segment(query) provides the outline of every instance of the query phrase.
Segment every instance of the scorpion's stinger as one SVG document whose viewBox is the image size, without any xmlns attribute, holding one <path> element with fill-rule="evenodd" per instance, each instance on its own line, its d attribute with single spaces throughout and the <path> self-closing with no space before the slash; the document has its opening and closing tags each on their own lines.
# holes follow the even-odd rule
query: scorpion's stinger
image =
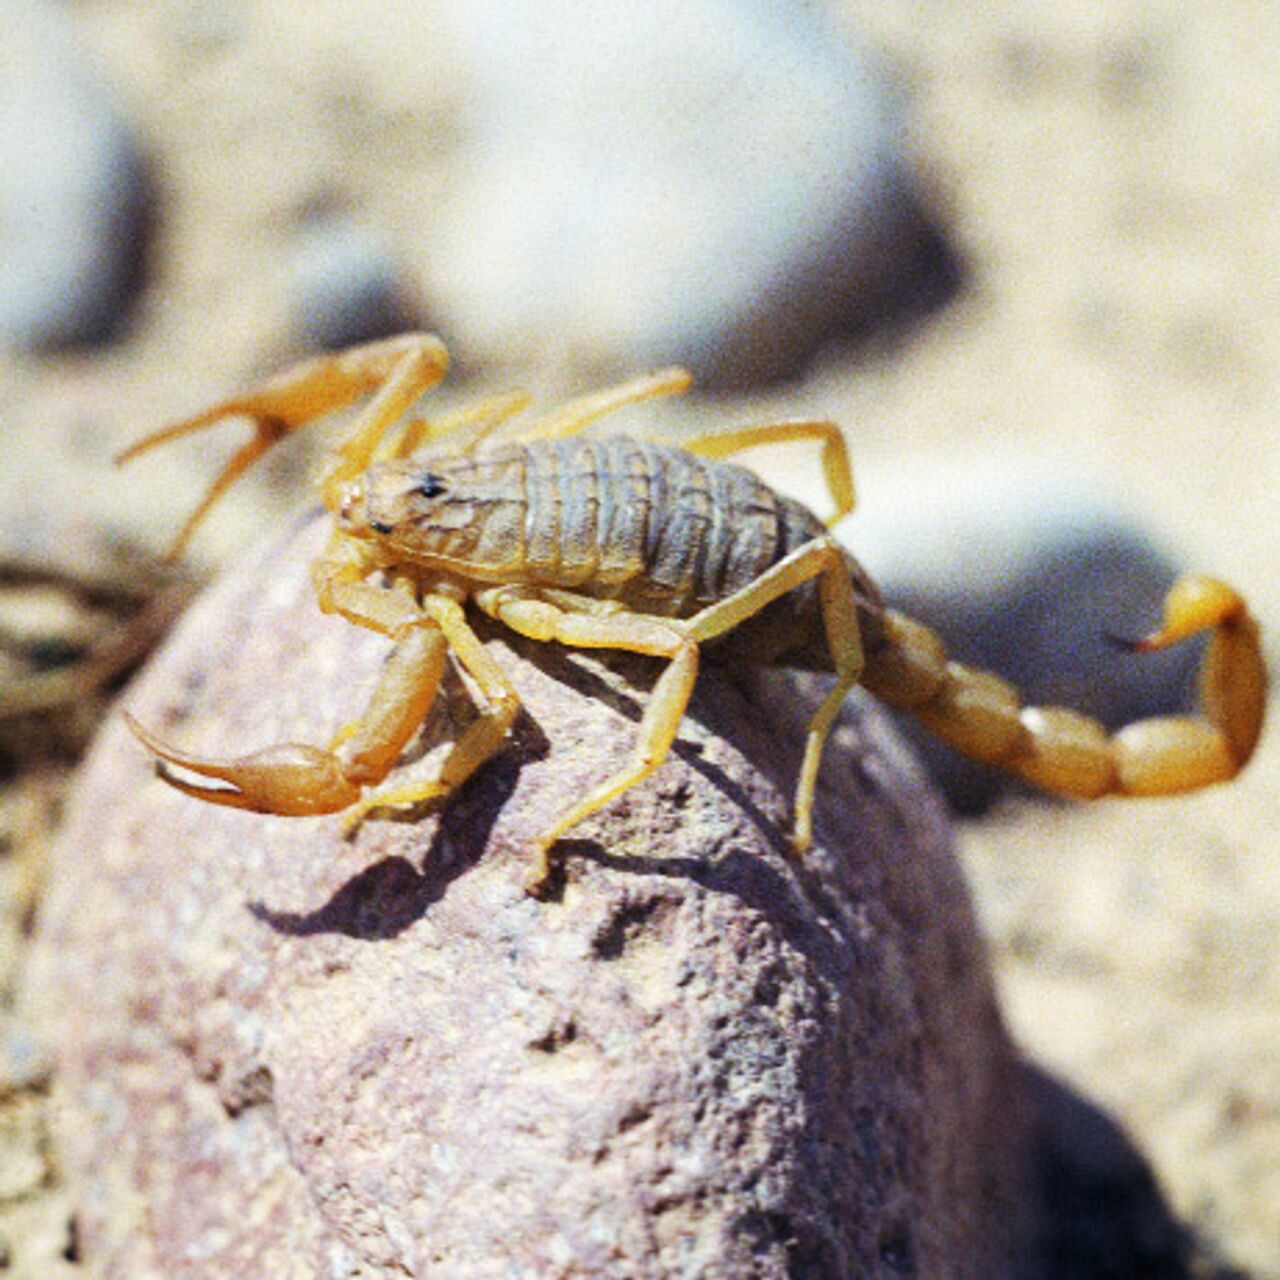
<svg viewBox="0 0 1280 1280">
<path fill-rule="evenodd" d="M 1162 627 L 1130 647 L 1143 651 L 1161 649 L 1204 630 L 1212 631 L 1200 675 L 1201 714 L 1143 719 L 1111 734 L 1097 721 L 1067 709 L 1023 707 L 1014 688 L 997 677 L 948 660 L 942 640 L 929 629 L 891 610 L 886 613 L 887 644 L 869 654 L 864 683 L 878 698 L 912 713 L 951 746 L 976 759 L 1005 768 L 1050 791 L 1088 799 L 1111 793 L 1153 796 L 1185 792 L 1230 779 L 1248 763 L 1261 733 L 1266 697 L 1266 679 L 1257 626 L 1241 597 L 1227 584 L 1206 576 L 1181 578 L 1167 595 Z"/>
</svg>

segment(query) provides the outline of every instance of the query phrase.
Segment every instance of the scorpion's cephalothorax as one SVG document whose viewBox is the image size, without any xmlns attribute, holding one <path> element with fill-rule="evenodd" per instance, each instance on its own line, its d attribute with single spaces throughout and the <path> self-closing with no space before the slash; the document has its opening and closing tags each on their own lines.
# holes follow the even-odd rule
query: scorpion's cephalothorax
<svg viewBox="0 0 1280 1280">
<path fill-rule="evenodd" d="M 407 561 L 450 572 L 469 582 L 515 582 L 572 589 L 595 597 L 615 599 L 651 615 L 686 617 L 742 588 L 782 558 L 826 531 L 805 507 L 776 493 L 744 467 L 622 437 L 511 444 L 468 455 L 427 454 L 405 461 L 375 465 L 347 493 L 339 518 L 342 529 L 376 539 Z M 801 617 L 816 608 L 812 583 L 780 602 L 782 612 Z M 866 603 L 877 604 L 875 589 L 851 558 L 850 574 Z"/>
</svg>

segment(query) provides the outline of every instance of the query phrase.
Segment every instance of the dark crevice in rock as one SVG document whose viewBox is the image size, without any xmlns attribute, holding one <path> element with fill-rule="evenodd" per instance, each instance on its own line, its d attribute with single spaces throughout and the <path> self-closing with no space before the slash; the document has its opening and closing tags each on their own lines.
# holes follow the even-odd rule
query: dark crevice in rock
<svg viewBox="0 0 1280 1280">
<path fill-rule="evenodd" d="M 625 899 L 619 910 L 603 923 L 592 941 L 594 954 L 603 960 L 614 960 L 620 958 L 631 940 L 642 935 L 651 939 L 660 938 L 663 918 L 679 905 L 671 898 L 655 897 Z"/>
</svg>

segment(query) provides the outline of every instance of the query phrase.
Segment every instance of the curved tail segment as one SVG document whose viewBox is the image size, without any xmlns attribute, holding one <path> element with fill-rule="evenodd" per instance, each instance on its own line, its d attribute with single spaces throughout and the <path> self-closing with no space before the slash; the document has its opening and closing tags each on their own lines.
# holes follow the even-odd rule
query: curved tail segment
<svg viewBox="0 0 1280 1280">
<path fill-rule="evenodd" d="M 1262 726 L 1266 696 L 1266 674 L 1259 643 L 1259 629 L 1241 597 L 1225 583 L 1206 576 L 1187 576 L 1177 581 L 1166 597 L 1162 626 L 1141 640 L 1122 643 L 1138 653 L 1159 650 L 1205 630 L 1211 632 L 1199 679 L 1200 714 L 1142 719 L 1112 734 L 1094 719 L 1063 708 L 1024 707 L 1013 687 L 997 677 L 948 659 L 943 641 L 927 627 L 891 610 L 885 614 L 886 643 L 869 652 L 862 683 L 890 706 L 906 709 L 952 747 L 975 759 L 1006 769 L 1049 791 L 1086 799 L 1112 793 L 1152 796 L 1186 792 L 1230 779 L 1243 768 L 1254 751 Z"/>
</svg>

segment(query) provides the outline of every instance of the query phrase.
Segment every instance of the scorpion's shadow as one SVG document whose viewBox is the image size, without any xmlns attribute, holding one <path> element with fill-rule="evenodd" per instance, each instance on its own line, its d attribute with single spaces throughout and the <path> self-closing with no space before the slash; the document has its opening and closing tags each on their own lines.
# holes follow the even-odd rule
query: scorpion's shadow
<svg viewBox="0 0 1280 1280">
<path fill-rule="evenodd" d="M 514 793 L 522 764 L 547 752 L 547 739 L 527 716 L 515 731 L 516 748 L 499 754 L 442 803 L 452 818 L 449 839 L 440 824 L 417 863 L 401 855 L 388 855 L 350 877 L 323 905 L 306 912 L 277 911 L 258 899 L 247 904 L 247 909 L 257 919 L 279 933 L 298 938 L 336 932 L 363 941 L 391 940 L 425 916 L 430 907 L 443 898 L 451 883 L 479 861 L 502 808 Z M 420 815 L 411 812 L 404 819 L 412 822 Z"/>
</svg>

